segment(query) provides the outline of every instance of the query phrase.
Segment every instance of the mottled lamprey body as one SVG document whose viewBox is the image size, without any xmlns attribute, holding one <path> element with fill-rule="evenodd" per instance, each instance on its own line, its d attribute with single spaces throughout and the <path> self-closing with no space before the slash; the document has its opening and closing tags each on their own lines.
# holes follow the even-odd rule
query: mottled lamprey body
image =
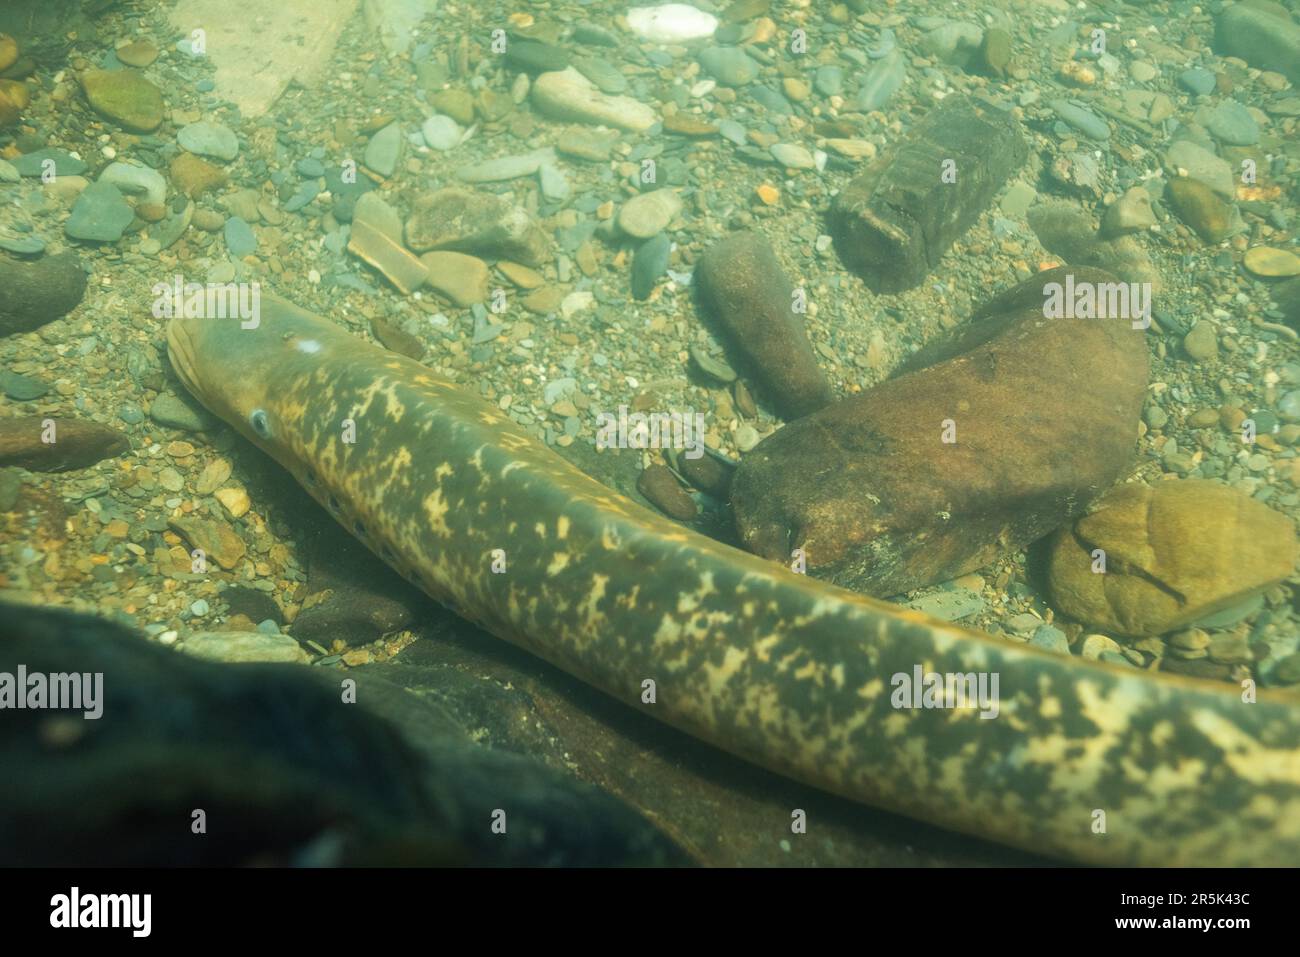
<svg viewBox="0 0 1300 957">
<path fill-rule="evenodd" d="M 309 492 L 390 565 L 466 618 L 651 715 L 764 767 L 868 804 L 1033 851 L 1098 863 L 1179 865 L 1300 863 L 1300 698 L 1266 688 L 1252 704 L 1232 685 L 1146 673 L 1059 656 L 957 627 L 799 575 L 685 529 L 596 482 L 525 433 L 501 412 L 409 359 L 377 348 L 288 303 L 263 297 L 260 326 L 243 330 L 237 320 L 176 319 L 167 329 L 173 365 L 194 396 L 290 470 Z M 996 718 L 981 718 L 977 708 L 899 709 L 891 704 L 891 675 L 925 672 L 998 674 L 1000 699 Z M 642 704 L 644 680 L 656 681 L 657 703 Z M 492 572 L 495 550 L 504 551 L 505 573 Z M 355 442 L 343 441 L 348 419 L 355 423 Z"/>
</svg>

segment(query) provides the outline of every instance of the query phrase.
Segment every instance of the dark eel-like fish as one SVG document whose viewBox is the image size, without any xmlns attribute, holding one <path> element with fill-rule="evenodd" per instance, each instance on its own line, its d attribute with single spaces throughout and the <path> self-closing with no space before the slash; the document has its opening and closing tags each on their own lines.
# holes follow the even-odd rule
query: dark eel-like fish
<svg viewBox="0 0 1300 957">
<path fill-rule="evenodd" d="M 690 531 L 598 483 L 532 438 L 501 412 L 410 359 L 386 351 L 288 303 L 263 297 L 260 325 L 246 329 L 236 320 L 175 319 L 167 329 L 172 363 L 186 386 L 202 403 L 282 464 L 340 522 L 397 571 L 461 615 L 655 718 L 771 770 L 864 803 L 1017 847 L 1087 862 L 1150 865 L 1293 865 L 1300 861 L 1300 697 L 1260 688 L 1257 701 L 1235 685 L 1144 672 L 1061 656 L 965 629 L 803 576 Z M 925 673 L 998 675 L 997 717 L 983 719 L 977 709 L 895 707 L 893 677 L 918 667 Z"/>
</svg>

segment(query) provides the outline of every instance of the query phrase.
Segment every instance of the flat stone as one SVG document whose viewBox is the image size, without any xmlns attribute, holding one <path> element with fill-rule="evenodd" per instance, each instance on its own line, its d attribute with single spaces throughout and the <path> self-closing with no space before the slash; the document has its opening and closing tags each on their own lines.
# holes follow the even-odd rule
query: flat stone
<svg viewBox="0 0 1300 957">
<path fill-rule="evenodd" d="M 177 140 L 183 148 L 198 155 L 216 158 L 227 162 L 232 161 L 238 156 L 239 150 L 238 140 L 234 132 L 220 122 L 200 121 L 183 126 L 177 133 Z"/>
<path fill-rule="evenodd" d="M 224 520 L 203 518 L 196 515 L 174 517 L 168 520 L 168 526 L 189 543 L 192 548 L 202 550 L 207 558 L 215 560 L 220 567 L 228 571 L 236 568 L 246 552 L 246 546 L 237 533 Z"/>
<path fill-rule="evenodd" d="M 1049 565 L 1049 580 L 1054 602 L 1062 613 L 1115 634 L 1137 636 L 1166 633 L 1236 604 L 1291 576 L 1296 558 L 1296 530 L 1289 518 L 1235 489 L 1206 480 L 1162 481 L 1151 487 L 1137 483 L 1117 487 L 1089 514 L 1062 531 L 1053 542 Z M 1092 571 L 1094 549 L 1106 552 L 1105 573 Z"/>
<path fill-rule="evenodd" d="M 1263 246 L 1257 246 L 1247 250 L 1243 259 L 1244 266 L 1254 275 L 1270 278 L 1280 278 L 1300 275 L 1300 257 L 1292 251 Z"/>
<path fill-rule="evenodd" d="M 1232 167 L 1227 161 L 1192 141 L 1180 140 L 1170 145 L 1165 154 L 1166 165 L 1176 173 L 1183 169 L 1187 177 L 1202 183 L 1225 200 L 1231 201 L 1235 195 L 1236 181 Z"/>
<path fill-rule="evenodd" d="M 1141 332 L 1126 318 L 1043 319 L 1044 295 L 1048 283 L 1115 283 L 1115 277 L 1094 269 L 1058 266 L 996 297 L 950 336 L 912 356 L 893 379 L 786 424 L 744 456 L 733 480 L 731 502 L 743 546 L 773 561 L 788 562 L 793 548 L 803 548 L 810 574 L 875 596 L 889 596 L 968 574 L 1037 539 L 1079 514 L 1099 493 L 1130 470 L 1147 383 L 1147 351 Z"/>
<path fill-rule="evenodd" d="M 134 220 L 134 212 L 117 187 L 108 182 L 101 181 L 90 185 L 79 195 L 65 224 L 65 232 L 69 237 L 80 240 L 98 242 L 114 242 L 120 239 L 125 229 Z"/>
<path fill-rule="evenodd" d="M 189 432 L 209 431 L 217 425 L 217 421 L 211 414 L 187 398 L 183 399 L 168 393 L 162 393 L 151 404 L 149 415 L 151 419 L 161 425 Z"/>
<path fill-rule="evenodd" d="M 251 254 L 256 250 L 258 243 L 257 238 L 249 224 L 244 220 L 238 217 L 231 217 L 225 222 L 223 233 L 228 253 L 232 258 L 239 259 Z"/>
<path fill-rule="evenodd" d="M 1208 95 L 1214 91 L 1216 84 L 1215 74 L 1200 68 L 1190 68 L 1180 73 L 1178 77 L 1178 82 L 1181 87 L 1195 95 Z"/>
<path fill-rule="evenodd" d="M 455 172 L 458 180 L 469 183 L 498 182 L 535 175 L 543 164 L 556 161 L 556 153 L 553 148 L 548 147 L 527 153 L 499 157 L 465 166 Z"/>
<path fill-rule="evenodd" d="M 422 194 L 414 199 L 405 228 L 406 245 L 417 253 L 437 249 L 450 249 L 492 259 L 506 259 L 532 266 L 539 266 L 551 260 L 553 253 L 550 237 L 527 211 L 493 195 L 477 193 L 457 187 L 449 187 L 432 193 Z"/>
<path fill-rule="evenodd" d="M 1223 100 L 1213 108 L 1207 119 L 1207 127 L 1214 137 L 1224 143 L 1240 146 L 1248 146 L 1259 142 L 1260 130 L 1254 118 L 1247 109 L 1235 100 Z"/>
<path fill-rule="evenodd" d="M 390 177 L 395 172 L 402 148 L 403 137 L 400 125 L 394 122 L 382 128 L 372 136 L 366 146 L 363 156 L 363 161 L 366 167 L 383 177 Z"/>
<path fill-rule="evenodd" d="M 52 161 L 51 169 L 57 177 L 74 176 L 85 172 L 89 168 L 85 162 L 63 150 L 46 147 L 20 156 L 14 159 L 13 166 L 21 176 L 40 177 L 46 173 L 47 161 Z"/>
<path fill-rule="evenodd" d="M 641 132 L 654 125 L 658 118 L 651 108 L 627 96 L 611 96 L 603 93 L 578 71 L 570 67 L 564 70 L 542 73 L 532 85 L 531 96 L 534 104 L 540 112 L 552 118 L 612 126 L 633 132 Z"/>
<path fill-rule="evenodd" d="M 0 392 L 14 401 L 32 401 L 41 397 L 48 393 L 50 387 L 48 383 L 38 378 L 17 373 L 10 370 L 0 371 Z"/>
<path fill-rule="evenodd" d="M 397 242 L 366 223 L 354 221 L 349 236 L 348 250 L 379 271 L 404 295 L 409 295 L 426 283 L 428 274 L 425 265 Z"/>
<path fill-rule="evenodd" d="M 294 638 L 281 634 L 267 634 L 259 632 L 223 631 L 192 633 L 178 645 L 179 650 L 196 657 L 216 661 L 243 663 L 251 662 L 308 663 L 311 659 Z"/>
<path fill-rule="evenodd" d="M 629 84 L 627 78 L 615 65 L 600 57 L 587 56 L 574 59 L 573 66 L 597 87 L 603 94 L 617 95 L 626 92 Z"/>
<path fill-rule="evenodd" d="M 461 253 L 443 250 L 427 252 L 420 256 L 420 261 L 426 267 L 429 286 L 448 297 L 455 305 L 464 307 L 487 301 L 489 294 L 489 268 L 481 259 Z"/>
<path fill-rule="evenodd" d="M 104 168 L 99 177 L 99 181 L 110 183 L 126 194 L 141 197 L 145 203 L 163 204 L 166 198 L 167 186 L 165 178 L 155 170 L 145 166 L 122 162 L 115 162 Z"/>
<path fill-rule="evenodd" d="M 725 87 L 742 87 L 756 79 L 759 72 L 759 64 L 742 49 L 738 47 L 717 47 L 707 47 L 699 52 L 698 58 L 700 65 L 707 74 Z"/>
<path fill-rule="evenodd" d="M 225 171 L 193 154 L 183 151 L 172 161 L 169 171 L 173 183 L 180 192 L 192 198 L 196 198 L 224 184 L 228 178 Z"/>
<path fill-rule="evenodd" d="M 91 70 L 80 75 L 81 84 L 90 105 L 97 112 L 131 132 L 150 133 L 162 123 L 165 108 L 162 95 L 158 88 L 140 74 L 129 70 Z"/>
<path fill-rule="evenodd" d="M 665 188 L 640 194 L 628 200 L 619 211 L 616 224 L 624 233 L 634 238 L 647 239 L 663 231 L 682 210 L 682 200 L 675 189 Z"/>
<path fill-rule="evenodd" d="M 1049 104 L 1058 117 L 1074 129 L 1093 140 L 1100 141 L 1109 140 L 1110 128 L 1107 121 L 1088 110 L 1064 99 L 1053 99 Z"/>
<path fill-rule="evenodd" d="M 895 49 L 873 65 L 864 78 L 853 103 L 857 109 L 864 112 L 880 110 L 902 86 L 906 78 L 906 62 L 901 50 Z"/>
<path fill-rule="evenodd" d="M 115 53 L 120 62 L 130 67 L 143 68 L 149 66 L 158 58 L 159 50 L 155 45 L 147 40 L 136 40 L 116 48 Z"/>
<path fill-rule="evenodd" d="M 767 241 L 754 232 L 732 234 L 707 249 L 698 260 L 694 278 L 703 305 L 724 330 L 733 349 L 748 362 L 786 419 L 796 419 L 828 404 L 833 399 L 831 389 L 817 364 L 801 315 L 794 311 L 793 287 Z"/>
</svg>

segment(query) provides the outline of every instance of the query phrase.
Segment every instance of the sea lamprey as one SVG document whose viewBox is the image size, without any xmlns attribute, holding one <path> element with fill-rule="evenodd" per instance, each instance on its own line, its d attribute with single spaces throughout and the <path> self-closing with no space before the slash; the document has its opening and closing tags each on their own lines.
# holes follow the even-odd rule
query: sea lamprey
<svg viewBox="0 0 1300 957">
<path fill-rule="evenodd" d="M 384 351 L 286 302 L 264 297 L 260 324 L 249 330 L 232 321 L 172 320 L 167 331 L 173 365 L 194 396 L 287 468 L 332 515 L 394 568 L 461 614 L 633 707 L 764 767 L 861 802 L 1037 852 L 1112 864 L 1281 865 L 1300 860 L 1300 703 L 1283 693 L 1150 674 L 1065 658 L 954 626 L 819 581 L 686 530 L 598 483 L 543 446 L 497 410 L 413 360 Z M 894 675 L 914 675 L 924 673 L 998 677 L 996 717 L 982 718 L 978 694 L 963 707 L 895 707 Z"/>
</svg>

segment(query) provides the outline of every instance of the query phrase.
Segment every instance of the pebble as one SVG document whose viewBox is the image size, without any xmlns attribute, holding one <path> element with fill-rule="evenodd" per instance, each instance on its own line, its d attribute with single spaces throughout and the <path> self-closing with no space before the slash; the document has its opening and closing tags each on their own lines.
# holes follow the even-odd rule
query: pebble
<svg viewBox="0 0 1300 957">
<path fill-rule="evenodd" d="M 1107 636 L 1099 634 L 1089 634 L 1083 640 L 1080 653 L 1081 657 L 1087 660 L 1099 660 L 1104 653 L 1122 654 L 1122 648 L 1117 642 Z"/>
<path fill-rule="evenodd" d="M 596 86 L 602 93 L 615 95 L 624 93 L 628 87 L 628 80 L 611 62 L 599 57 L 580 57 L 573 61 L 574 67 Z"/>
<path fill-rule="evenodd" d="M 506 47 L 505 61 L 513 69 L 535 74 L 563 70 L 569 65 L 569 53 L 562 48 L 549 43 L 528 39 L 511 39 Z"/>
<path fill-rule="evenodd" d="M 1300 390 L 1293 390 L 1283 394 L 1278 401 L 1277 408 L 1277 414 L 1284 422 L 1291 423 L 1300 422 Z M 1256 414 L 1257 424 L 1260 416 Z"/>
<path fill-rule="evenodd" d="M 1276 278 L 1300 275 L 1300 257 L 1292 251 L 1263 246 L 1255 246 L 1246 251 L 1242 264 L 1254 275 L 1270 278 Z"/>
<path fill-rule="evenodd" d="M 120 62 L 130 67 L 141 68 L 149 66 L 158 58 L 159 50 L 155 45 L 147 40 L 135 40 L 115 49 L 115 54 Z"/>
<path fill-rule="evenodd" d="M 464 132 L 458 123 L 449 116 L 435 115 L 426 120 L 422 126 L 421 133 L 425 142 L 430 148 L 442 151 L 448 151 L 460 144 Z"/>
<path fill-rule="evenodd" d="M 160 205 L 165 203 L 167 187 L 166 179 L 155 170 L 144 166 L 122 162 L 113 162 L 100 173 L 99 181 L 111 183 L 124 193 L 143 197 L 145 202 Z"/>
<path fill-rule="evenodd" d="M 626 17 L 629 28 L 640 38 L 654 43 L 673 44 L 712 36 L 719 26 L 716 17 L 693 6 L 682 3 L 668 3 L 653 6 L 637 7 L 627 11 Z"/>
<path fill-rule="evenodd" d="M 13 159 L 13 166 L 21 176 L 39 177 L 45 174 L 47 160 L 52 160 L 54 174 L 59 178 L 78 175 L 88 170 L 88 165 L 82 160 L 63 150 L 51 148 L 41 148 Z"/>
<path fill-rule="evenodd" d="M 626 235 L 640 239 L 648 239 L 664 231 L 683 208 L 682 200 L 676 190 L 666 188 L 640 194 L 628 200 L 620 209 L 617 219 L 617 226 Z"/>
<path fill-rule="evenodd" d="M 1144 232 L 1155 226 L 1157 221 L 1147 192 L 1143 187 L 1135 186 L 1126 191 L 1123 196 L 1109 207 L 1103 216 L 1101 227 L 1103 235 L 1111 237 Z"/>
<path fill-rule="evenodd" d="M 1130 75 L 1136 82 L 1143 83 L 1149 82 L 1159 75 L 1156 67 L 1147 61 L 1143 60 L 1136 60 L 1131 62 L 1129 69 Z"/>
<path fill-rule="evenodd" d="M 561 203 L 567 200 L 571 196 L 572 190 L 570 183 L 558 165 L 550 162 L 545 162 L 538 168 L 539 184 L 543 198 L 550 202 Z"/>
<path fill-rule="evenodd" d="M 1253 145 L 1259 141 L 1260 131 L 1254 118 L 1247 109 L 1235 100 L 1223 100 L 1213 109 L 1207 119 L 1206 126 L 1215 138 L 1230 145 L 1245 146 Z"/>
<path fill-rule="evenodd" d="M 40 379 L 7 370 L 0 373 L 0 391 L 9 398 L 16 401 L 31 401 L 39 398 L 47 394 L 50 388 L 49 384 Z"/>
<path fill-rule="evenodd" d="M 254 252 L 258 245 L 258 241 L 249 224 L 242 218 L 236 216 L 230 218 L 225 222 L 223 233 L 228 253 L 235 259 L 240 259 Z"/>
<path fill-rule="evenodd" d="M 1193 229 L 1204 242 L 1212 244 L 1219 242 L 1231 235 L 1235 227 L 1234 208 L 1227 202 L 1202 183 L 1187 177 L 1176 177 L 1168 183 L 1168 192 L 1171 204 L 1181 220 Z"/>
<path fill-rule="evenodd" d="M 490 279 L 488 266 L 484 261 L 476 257 L 453 251 L 432 251 L 421 255 L 420 260 L 427 269 L 429 285 L 447 297 L 457 306 L 466 307 L 488 300 Z"/>
<path fill-rule="evenodd" d="M 21 175 L 17 167 L 6 160 L 0 158 L 0 183 L 16 183 L 20 181 Z"/>
<path fill-rule="evenodd" d="M 691 346 L 688 351 L 691 358 L 695 364 L 706 376 L 724 385 L 734 382 L 737 378 L 737 374 L 731 366 L 721 359 L 713 356 L 697 346 Z"/>
<path fill-rule="evenodd" d="M 784 143 L 775 143 L 770 148 L 771 155 L 782 165 L 792 169 L 811 169 L 816 167 L 816 162 L 812 153 L 804 147 L 796 144 Z"/>
<path fill-rule="evenodd" d="M 602 92 L 577 70 L 570 67 L 560 71 L 542 73 L 532 85 L 531 98 L 538 110 L 545 115 L 558 119 L 613 126 L 631 132 L 642 132 L 654 125 L 659 119 L 651 108 L 630 97 L 624 96 L 611 96 Z"/>
<path fill-rule="evenodd" d="M 881 109 L 902 86 L 906 78 L 905 60 L 900 50 L 895 49 L 873 65 L 863 80 L 855 101 L 856 108 L 864 112 L 869 112 Z"/>
<path fill-rule="evenodd" d="M 1207 361 L 1215 358 L 1218 354 L 1218 339 L 1213 325 L 1205 320 L 1199 320 L 1183 339 L 1183 347 L 1189 357 L 1198 362 Z"/>
<path fill-rule="evenodd" d="M 117 187 L 108 182 L 95 182 L 82 191 L 73 206 L 71 214 L 65 223 L 65 232 L 69 237 L 80 240 L 98 242 L 114 242 L 120 239 L 125 229 L 134 220 L 134 212 Z"/>
<path fill-rule="evenodd" d="M 246 663 L 257 662 L 306 664 L 312 659 L 293 637 L 280 634 L 267 634 L 260 631 L 222 631 L 218 632 L 196 632 L 187 637 L 177 646 L 181 651 L 199 658 L 216 661 Z"/>
<path fill-rule="evenodd" d="M 150 133 L 162 123 L 165 108 L 162 94 L 156 86 L 140 74 L 130 70 L 90 70 L 81 75 L 80 80 L 88 102 L 94 110 L 132 133 Z"/>
<path fill-rule="evenodd" d="M 1216 84 L 1215 74 L 1200 68 L 1190 68 L 1180 73 L 1178 77 L 1178 84 L 1187 91 L 1195 95 L 1208 95 L 1214 91 Z"/>
<path fill-rule="evenodd" d="M 240 486 L 231 486 L 215 491 L 215 497 L 231 517 L 237 519 L 246 514 L 251 509 L 251 500 L 246 490 Z"/>
<path fill-rule="evenodd" d="M 456 171 L 456 178 L 464 182 L 475 183 L 507 181 L 537 174 L 543 164 L 552 163 L 556 160 L 556 154 L 553 148 L 548 147 L 523 154 L 503 156 L 464 167 Z"/>
<path fill-rule="evenodd" d="M 1046 624 L 1041 624 L 1035 630 L 1029 641 L 1030 645 L 1045 650 L 1068 656 L 1071 654 L 1068 641 L 1064 632 L 1052 625 Z"/>
<path fill-rule="evenodd" d="M 1091 139 L 1101 141 L 1109 139 L 1110 127 L 1106 121 L 1089 110 L 1063 99 L 1056 99 L 1049 102 L 1051 108 L 1061 120 Z"/>
<path fill-rule="evenodd" d="M 716 46 L 706 48 L 699 53 L 698 58 L 701 68 L 720 84 L 733 88 L 747 85 L 757 78 L 759 71 L 759 64 L 742 49 L 738 47 L 724 47 Z"/>
<path fill-rule="evenodd" d="M 844 71 L 841 67 L 834 65 L 825 65 L 818 68 L 814 76 L 814 89 L 823 96 L 829 97 L 839 95 L 844 89 Z"/>
<path fill-rule="evenodd" d="M 193 407 L 185 401 L 166 392 L 154 399 L 150 409 L 150 417 L 158 424 L 190 432 L 204 431 L 213 427 L 215 422 L 207 412 Z"/>
<path fill-rule="evenodd" d="M 969 589 L 958 587 L 937 591 L 908 602 L 908 607 L 944 621 L 954 621 L 969 617 L 985 610 L 986 604 L 983 598 L 977 593 Z"/>
<path fill-rule="evenodd" d="M 667 233 L 660 233 L 639 245 L 633 255 L 631 270 L 631 292 L 634 299 L 640 301 L 647 299 L 657 283 L 667 270 L 671 246 Z"/>
<path fill-rule="evenodd" d="M 1196 143 L 1184 139 L 1172 144 L 1165 153 L 1166 164 L 1175 171 L 1184 170 L 1188 178 L 1200 182 L 1224 199 L 1231 200 L 1235 195 L 1236 183 L 1233 170 L 1227 161 Z"/>
<path fill-rule="evenodd" d="M 400 124 L 393 122 L 382 128 L 371 137 L 364 150 L 363 161 L 367 168 L 386 178 L 392 176 L 396 169 L 401 153 L 403 139 Z"/>
<path fill-rule="evenodd" d="M 227 162 L 232 161 L 239 155 L 239 144 L 235 133 L 223 124 L 209 121 L 200 121 L 183 126 L 177 133 L 177 141 L 185 149 L 194 154 L 219 159 Z"/>
</svg>

